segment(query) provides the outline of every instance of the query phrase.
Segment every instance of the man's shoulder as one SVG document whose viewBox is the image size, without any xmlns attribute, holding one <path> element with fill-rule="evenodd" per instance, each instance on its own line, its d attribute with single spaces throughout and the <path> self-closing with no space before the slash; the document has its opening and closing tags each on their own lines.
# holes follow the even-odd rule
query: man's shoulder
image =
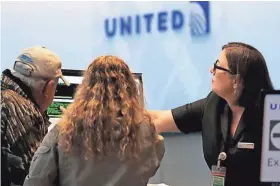
<svg viewBox="0 0 280 186">
<path fill-rule="evenodd" d="M 19 126 L 23 125 L 25 129 L 26 130 L 35 125 L 36 123 L 41 124 L 45 121 L 44 116 L 32 101 L 20 95 L 16 92 L 11 90 L 6 90 L 2 92 L 1 93 L 1 126 L 4 122 L 5 123 L 9 125 Z"/>
<path fill-rule="evenodd" d="M 11 89 L 4 89 L 6 88 L 3 89 L 1 84 L 1 101 L 2 99 L 5 100 L 9 100 L 9 102 L 12 98 L 14 99 L 18 99 L 16 100 L 20 99 L 27 100 L 26 98 L 22 96 L 17 92 Z"/>
<path fill-rule="evenodd" d="M 7 89 L 2 91 L 1 92 L 1 106 L 3 110 L 0 112 L 8 112 L 11 114 L 15 112 L 22 112 L 26 113 L 23 115 L 27 116 L 29 114 L 31 115 L 37 113 L 35 114 L 40 114 L 39 110 L 35 107 L 34 103 L 32 102 L 28 99 L 20 95 L 16 92 L 12 90 Z"/>
<path fill-rule="evenodd" d="M 7 128 L 6 133 L 7 140 L 9 141 L 9 144 L 13 144 L 17 142 L 21 139 L 25 137 L 25 135 L 32 130 L 32 131 L 36 132 L 42 125 L 45 121 L 44 117 L 36 106 L 31 101 L 12 90 L 6 90 L 1 93 L 1 128 Z M 33 136 L 36 138 L 38 136 Z"/>
</svg>

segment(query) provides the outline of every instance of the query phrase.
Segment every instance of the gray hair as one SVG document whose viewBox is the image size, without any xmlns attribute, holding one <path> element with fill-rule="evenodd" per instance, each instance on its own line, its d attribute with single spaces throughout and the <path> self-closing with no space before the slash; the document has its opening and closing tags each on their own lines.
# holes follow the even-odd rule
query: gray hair
<svg viewBox="0 0 280 186">
<path fill-rule="evenodd" d="M 44 87 L 46 84 L 47 80 L 45 79 L 34 77 L 28 77 L 18 72 L 13 72 L 13 75 L 18 78 L 28 87 L 33 91 L 41 91 Z"/>
</svg>

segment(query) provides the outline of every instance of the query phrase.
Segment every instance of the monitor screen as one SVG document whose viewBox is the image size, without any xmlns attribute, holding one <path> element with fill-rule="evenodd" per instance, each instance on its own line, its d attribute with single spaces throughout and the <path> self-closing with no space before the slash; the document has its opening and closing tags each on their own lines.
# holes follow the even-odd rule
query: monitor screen
<svg viewBox="0 0 280 186">
<path fill-rule="evenodd" d="M 49 126 L 49 130 L 55 125 L 60 118 L 62 113 L 61 109 L 59 108 L 62 107 L 67 108 L 68 105 L 73 102 L 76 89 L 78 85 L 82 83 L 84 71 L 80 70 L 76 70 L 62 69 L 62 74 L 63 72 L 64 77 L 70 84 L 70 86 L 66 86 L 60 79 L 58 83 L 58 84 L 52 104 L 48 107 L 47 112 L 50 118 L 51 126 Z M 141 98 L 141 102 L 144 103 L 143 96 L 143 85 L 142 74 L 140 73 L 133 73 L 139 92 Z"/>
<path fill-rule="evenodd" d="M 280 91 L 271 91 L 269 92 L 263 92 L 262 100 L 263 112 L 262 122 L 263 122 L 262 144 L 261 161 L 261 165 L 260 182 L 280 182 L 280 175 L 279 177 L 280 169 Z"/>
</svg>

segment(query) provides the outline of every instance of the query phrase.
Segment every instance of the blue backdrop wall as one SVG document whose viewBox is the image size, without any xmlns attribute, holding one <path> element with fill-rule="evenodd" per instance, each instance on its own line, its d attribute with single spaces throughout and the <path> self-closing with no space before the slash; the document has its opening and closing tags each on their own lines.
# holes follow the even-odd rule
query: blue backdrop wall
<svg viewBox="0 0 280 186">
<path fill-rule="evenodd" d="M 230 41 L 240 41 L 249 43 L 258 48 L 266 58 L 271 76 L 276 88 L 280 88 L 279 65 L 280 58 L 278 53 L 280 40 L 279 33 L 280 27 L 279 20 L 280 14 L 279 10 L 280 2 L 165 2 L 3 2 L 1 10 L 1 69 L 12 67 L 14 60 L 22 49 L 37 44 L 44 45 L 58 53 L 63 61 L 63 68 L 74 69 L 85 69 L 92 60 L 99 55 L 110 54 L 119 56 L 127 62 L 133 71 L 143 73 L 146 102 L 149 109 L 169 109 L 206 96 L 211 87 L 211 75 L 208 70 L 219 55 L 222 45 Z"/>
</svg>

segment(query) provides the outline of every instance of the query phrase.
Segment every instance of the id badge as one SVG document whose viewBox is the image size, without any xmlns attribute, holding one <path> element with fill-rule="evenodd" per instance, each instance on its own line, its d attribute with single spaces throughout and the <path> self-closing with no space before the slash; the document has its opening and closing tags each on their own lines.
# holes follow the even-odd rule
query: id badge
<svg viewBox="0 0 280 186">
<path fill-rule="evenodd" d="M 211 170 L 212 174 L 212 186 L 224 186 L 225 184 L 226 168 L 227 167 L 221 167 L 223 166 L 216 167 L 218 166 L 213 165 Z"/>
</svg>

